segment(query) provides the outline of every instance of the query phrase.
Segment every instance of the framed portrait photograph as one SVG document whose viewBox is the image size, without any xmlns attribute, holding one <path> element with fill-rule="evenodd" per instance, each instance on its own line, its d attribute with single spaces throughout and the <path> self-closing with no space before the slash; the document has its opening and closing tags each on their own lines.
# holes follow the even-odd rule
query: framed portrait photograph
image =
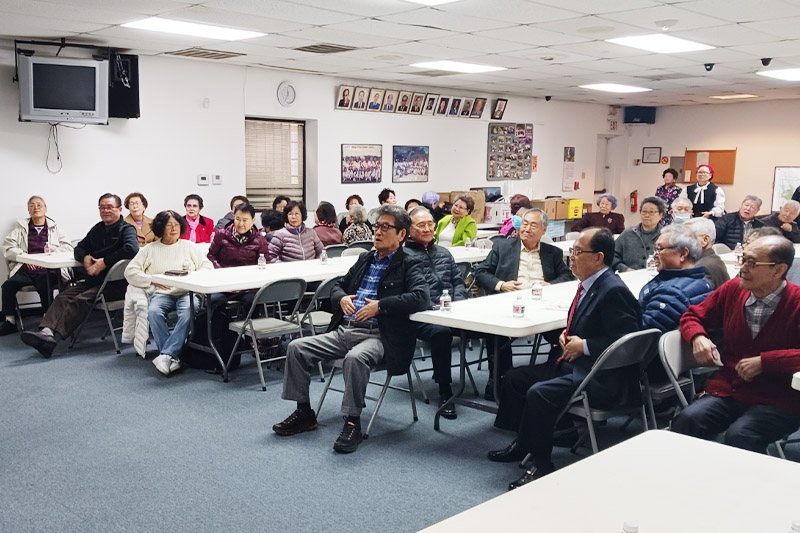
<svg viewBox="0 0 800 533">
<path fill-rule="evenodd" d="M 410 108 L 412 104 L 412 92 L 408 91 L 400 91 L 399 93 L 397 107 L 395 113 L 408 113 Z"/>
<path fill-rule="evenodd" d="M 352 100 L 354 91 L 354 86 L 340 86 L 339 89 L 337 99 L 336 109 L 345 110 L 351 109 Z"/>
<path fill-rule="evenodd" d="M 341 184 L 362 183 L 379 183 L 382 179 L 382 145 L 366 144 L 341 144 Z"/>
<path fill-rule="evenodd" d="M 384 97 L 385 89 L 377 88 L 372 88 L 370 91 L 368 100 L 367 109 L 368 112 L 380 112 Z"/>
<path fill-rule="evenodd" d="M 353 110 L 362 111 L 366 109 L 369 100 L 368 99 L 370 92 L 370 88 L 366 87 L 355 87 L 352 97 L 353 102 L 351 109 Z"/>
<path fill-rule="evenodd" d="M 495 102 L 491 117 L 494 120 L 501 120 L 503 117 L 508 100 L 503 98 L 499 98 L 495 100 Z"/>
<path fill-rule="evenodd" d="M 449 111 L 447 116 L 455 117 L 459 117 L 460 109 L 464 98 L 459 97 L 452 97 Z"/>
<path fill-rule="evenodd" d="M 393 146 L 393 158 L 392 181 L 395 183 L 404 183 L 427 182 L 428 178 L 429 150 L 429 146 Z"/>
<path fill-rule="evenodd" d="M 661 156 L 661 147 L 643 147 L 642 163 L 647 164 L 660 164 Z"/>
<path fill-rule="evenodd" d="M 435 116 L 446 116 L 448 112 L 449 108 L 450 96 L 441 96 L 437 104 Z"/>
<path fill-rule="evenodd" d="M 425 102 L 421 115 L 433 115 L 436 109 L 436 105 L 440 95 L 436 94 L 428 93 L 425 98 L 424 102 Z"/>
<path fill-rule="evenodd" d="M 425 102 L 425 93 L 413 93 L 411 100 L 411 106 L 410 104 L 409 114 L 421 115 Z"/>
<path fill-rule="evenodd" d="M 476 98 L 472 106 L 472 111 L 469 118 L 475 118 L 480 119 L 484 111 L 487 100 L 486 98 Z"/>
<path fill-rule="evenodd" d="M 399 91 L 395 90 L 386 90 L 384 96 L 383 105 L 381 109 L 382 112 L 393 113 L 396 111 L 399 93 Z"/>
<path fill-rule="evenodd" d="M 471 98 L 465 98 L 463 102 L 462 108 L 459 117 L 469 118 L 472 111 L 473 105 L 475 99 Z"/>
</svg>

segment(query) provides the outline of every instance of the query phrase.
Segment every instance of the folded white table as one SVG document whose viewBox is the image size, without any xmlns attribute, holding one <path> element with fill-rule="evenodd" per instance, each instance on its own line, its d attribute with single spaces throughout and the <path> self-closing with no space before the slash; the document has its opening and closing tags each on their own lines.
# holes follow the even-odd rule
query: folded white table
<svg viewBox="0 0 800 533">
<path fill-rule="evenodd" d="M 728 253 L 720 254 L 719 256 L 725 264 L 736 264 L 736 255 L 732 252 Z M 800 244 L 794 244 L 795 254 L 795 259 L 800 258 Z"/>
<path fill-rule="evenodd" d="M 661 430 L 651 430 L 591 456 L 520 488 L 502 495 L 423 530 L 428 533 L 505 531 L 568 532 L 620 532 L 627 521 L 636 522 L 642 533 L 710 532 L 739 533 L 781 533 L 791 531 L 792 520 L 799 520 L 800 464 Z"/>
<path fill-rule="evenodd" d="M 448 248 L 453 257 L 456 262 L 469 262 L 471 263 L 483 261 L 489 254 L 491 250 L 490 248 L 484 248 L 457 246 L 459 247 L 452 247 Z"/>
<path fill-rule="evenodd" d="M 322 264 L 320 260 L 311 260 L 269 264 L 263 269 L 256 266 L 244 266 L 191 272 L 184 276 L 153 275 L 152 282 L 185 290 L 194 293 L 206 295 L 216 293 L 259 289 L 267 283 L 292 278 L 301 278 L 308 282 L 315 282 L 346 274 L 356 261 L 359 256 L 348 256 L 344 257 L 329 258 L 327 264 Z M 207 313 L 208 346 L 190 341 L 191 346 L 215 355 L 223 368 L 223 381 L 228 382 L 228 368 L 212 339 L 211 313 Z M 192 312 L 194 316 L 194 306 Z"/>
<path fill-rule="evenodd" d="M 439 310 L 414 313 L 410 316 L 411 320 L 453 328 L 463 332 L 467 331 L 513 338 L 518 338 L 565 328 L 569 308 L 577 290 L 578 281 L 572 281 L 543 287 L 543 296 L 541 301 L 534 301 L 529 290 L 503 293 L 453 302 L 449 312 Z M 462 333 L 460 347 L 460 379 L 459 390 L 447 401 L 493 413 L 497 411 L 495 406 L 468 400 L 462 397 L 465 388 L 466 358 L 465 350 L 466 336 Z M 647 282 L 653 278 L 656 273 L 643 270 L 636 270 L 620 274 L 621 278 L 636 297 Z M 525 302 L 525 317 L 515 318 L 512 313 L 514 301 L 519 294 Z M 440 414 L 446 406 L 442 406 L 435 416 L 434 428 L 438 430 Z M 499 346 L 495 345 L 494 350 L 495 356 L 493 364 L 497 363 Z"/>
</svg>

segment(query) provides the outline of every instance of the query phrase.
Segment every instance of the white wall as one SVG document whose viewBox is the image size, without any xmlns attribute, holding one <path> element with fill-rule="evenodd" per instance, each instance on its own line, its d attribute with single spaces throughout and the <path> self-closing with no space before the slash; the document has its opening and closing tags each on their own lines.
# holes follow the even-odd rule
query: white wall
<svg viewBox="0 0 800 533">
<path fill-rule="evenodd" d="M 800 166 L 800 121 L 800 100 L 775 101 L 658 108 L 655 125 L 636 125 L 611 141 L 615 182 L 614 189 L 623 199 L 634 189 L 638 189 L 640 202 L 644 196 L 652 195 L 662 182 L 661 174 L 669 165 L 644 164 L 633 167 L 633 159 L 641 159 L 643 146 L 662 146 L 662 156 L 683 156 L 686 149 L 697 150 L 737 149 L 734 185 L 722 185 L 725 191 L 727 211 L 736 211 L 746 194 L 755 194 L 764 201 L 760 214 L 767 214 L 770 208 L 775 166 Z M 626 206 L 625 213 L 627 222 L 638 221 L 638 217 L 630 214 Z"/>
<path fill-rule="evenodd" d="M 340 210 L 348 194 L 360 193 L 368 205 L 377 204 L 377 193 L 384 187 L 394 187 L 401 202 L 431 189 L 441 191 L 502 184 L 485 180 L 488 110 L 483 119 L 440 118 L 333 110 L 338 85 L 355 81 L 167 57 L 140 57 L 141 118 L 136 120 L 112 119 L 110 126 L 88 126 L 81 130 L 58 128 L 63 171 L 52 175 L 45 166 L 48 124 L 18 123 L 18 89 L 13 81 L 13 43 L 0 41 L 0 173 L 5 193 L 0 196 L 0 235 L 6 234 L 15 219 L 26 215 L 25 200 L 34 193 L 46 198 L 50 214 L 74 238 L 80 238 L 99 218 L 96 207 L 98 195 L 110 191 L 123 196 L 137 189 L 150 200 L 149 215 L 167 208 L 181 210 L 183 196 L 195 191 L 205 198 L 204 214 L 215 219 L 227 212 L 230 197 L 244 192 L 244 116 L 307 120 L 307 200 L 312 207 L 321 199 L 329 200 Z M 585 175 L 578 197 L 592 198 L 596 160 L 597 135 L 606 128 L 606 106 L 511 97 L 504 121 L 534 123 L 534 152 L 539 158 L 539 168 L 533 179 L 509 184 L 507 193 L 519 192 L 535 197 L 560 194 L 563 146 L 576 146 L 576 176 Z M 340 180 L 340 145 L 344 143 L 383 144 L 384 182 L 370 185 L 341 185 Z M 430 181 L 422 184 L 391 184 L 392 145 L 430 145 Z M 278 83 L 289 79 L 297 89 L 297 101 L 291 108 L 280 107 L 275 96 Z M 198 173 L 222 174 L 223 185 L 198 187 L 195 179 Z M 207 97 L 211 106 L 202 107 Z M 493 99 L 495 95 L 475 94 Z"/>
</svg>

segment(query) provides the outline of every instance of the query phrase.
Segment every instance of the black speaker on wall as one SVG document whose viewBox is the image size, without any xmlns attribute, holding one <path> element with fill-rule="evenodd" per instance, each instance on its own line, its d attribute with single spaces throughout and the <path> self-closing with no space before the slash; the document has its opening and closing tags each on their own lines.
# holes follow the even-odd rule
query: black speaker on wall
<svg viewBox="0 0 800 533">
<path fill-rule="evenodd" d="M 135 55 L 112 53 L 110 58 L 109 79 L 109 117 L 118 118 L 140 118 L 138 56 Z"/>
<path fill-rule="evenodd" d="M 656 120 L 656 107 L 636 106 L 624 107 L 624 124 L 634 124 L 638 123 L 647 124 L 654 124 Z"/>
</svg>

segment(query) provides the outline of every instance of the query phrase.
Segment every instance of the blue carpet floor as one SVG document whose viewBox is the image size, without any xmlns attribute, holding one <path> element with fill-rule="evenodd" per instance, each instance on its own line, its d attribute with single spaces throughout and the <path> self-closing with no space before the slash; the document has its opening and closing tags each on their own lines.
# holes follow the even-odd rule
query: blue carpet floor
<svg viewBox="0 0 800 533">
<path fill-rule="evenodd" d="M 522 473 L 516 466 L 489 463 L 485 452 L 507 445 L 513 435 L 493 428 L 493 415 L 461 408 L 457 421 L 442 420 L 442 431 L 432 430 L 437 390 L 428 373 L 423 376 L 432 404 L 418 402 L 419 422 L 413 422 L 407 393 L 390 391 L 370 436 L 353 455 L 338 455 L 331 448 L 341 428 L 340 395 L 331 392 L 319 416 L 320 430 L 287 438 L 277 437 L 269 428 L 293 411 L 294 405 L 280 399 L 282 374 L 274 370 L 267 373 L 267 391 L 262 393 L 253 359 L 246 355 L 229 383 L 202 371 L 187 370 L 167 379 L 159 374 L 149 360 L 138 358 L 129 345 L 117 356 L 110 342 L 96 339 L 101 331 L 90 329 L 73 351 L 61 345 L 49 361 L 20 342 L 18 334 L 0 338 L 0 465 L 0 532 L 230 531 L 416 531 L 505 492 L 507 484 Z M 624 432 L 617 427 L 600 428 L 601 443 L 606 447 L 641 430 L 637 422 Z M 557 447 L 554 459 L 560 467 L 581 458 Z M 318 380 L 312 383 L 312 406 L 323 388 Z M 475 372 L 480 386 L 486 381 L 486 370 Z M 370 415 L 374 404 L 369 402 L 365 417 Z"/>
</svg>

